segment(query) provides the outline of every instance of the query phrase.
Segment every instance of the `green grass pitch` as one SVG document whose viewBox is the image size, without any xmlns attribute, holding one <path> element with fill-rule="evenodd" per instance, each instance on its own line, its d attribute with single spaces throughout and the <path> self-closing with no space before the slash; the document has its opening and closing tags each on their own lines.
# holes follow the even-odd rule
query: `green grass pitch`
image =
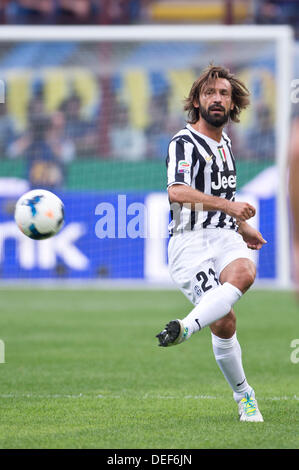
<svg viewBox="0 0 299 470">
<path fill-rule="evenodd" d="M 254 386 L 265 423 L 239 423 L 237 415 L 237 408 L 230 389 L 219 370 L 212 353 L 210 333 L 208 328 L 193 336 L 188 342 L 173 348 L 158 348 L 155 336 L 168 320 L 184 316 L 192 307 L 179 291 L 138 290 L 134 291 L 6 289 L 0 289 L 0 338 L 5 342 L 5 363 L 0 365 L 0 449 L 38 448 L 159 449 L 258 449 L 299 448 L 299 363 L 291 362 L 291 342 L 299 337 L 299 308 L 291 292 L 251 290 L 235 305 L 238 321 L 238 337 L 241 344 L 245 369 L 249 383 Z"/>
</svg>

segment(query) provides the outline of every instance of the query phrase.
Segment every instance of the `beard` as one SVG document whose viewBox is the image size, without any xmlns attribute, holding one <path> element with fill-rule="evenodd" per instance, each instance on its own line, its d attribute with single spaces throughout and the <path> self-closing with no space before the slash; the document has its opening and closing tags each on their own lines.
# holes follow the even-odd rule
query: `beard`
<svg viewBox="0 0 299 470">
<path fill-rule="evenodd" d="M 224 108 L 221 106 L 217 106 L 213 105 L 206 109 L 202 107 L 199 108 L 199 113 L 202 118 L 209 124 L 215 127 L 221 127 L 225 125 L 228 121 L 230 112 L 226 113 Z M 223 111 L 222 114 L 217 115 L 213 115 L 211 112 L 215 107 L 219 108 Z"/>
</svg>

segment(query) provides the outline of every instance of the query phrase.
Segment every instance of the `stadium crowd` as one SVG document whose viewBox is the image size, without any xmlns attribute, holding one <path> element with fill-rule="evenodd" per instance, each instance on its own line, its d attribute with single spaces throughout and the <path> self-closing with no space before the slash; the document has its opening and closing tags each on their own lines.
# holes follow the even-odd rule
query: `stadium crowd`
<svg viewBox="0 0 299 470">
<path fill-rule="evenodd" d="M 93 115 L 87 118 L 82 109 L 81 97 L 75 93 L 69 93 L 54 111 L 48 112 L 42 89 L 32 95 L 27 106 L 26 127 L 20 131 L 9 109 L 9 103 L 0 105 L 0 159 L 11 159 L 24 158 L 28 163 L 28 177 L 33 185 L 43 183 L 45 178 L 54 186 L 62 184 L 66 165 L 75 159 L 84 158 L 119 159 L 135 161 L 146 159 L 165 159 L 169 139 L 183 123 L 183 115 L 170 113 L 171 90 L 165 89 L 163 93 L 149 99 L 150 107 L 148 114 L 149 118 L 144 126 L 134 126 L 130 120 L 130 110 L 126 102 L 119 102 L 112 92 L 109 96 L 109 109 L 102 103 L 97 103 Z M 129 24 L 150 21 L 149 8 L 160 2 L 151 0 L 119 0 L 112 2 L 104 0 L 1 0 L 0 9 L 1 22 L 8 24 Z M 244 21 L 265 24 L 289 23 L 298 29 L 299 21 L 298 0 L 269 0 L 257 1 L 251 0 L 251 15 Z M 265 102 L 256 108 L 256 126 L 248 131 L 246 138 L 249 143 L 254 141 L 265 159 L 271 159 L 274 153 L 275 135 L 271 111 Z M 254 158 L 250 144 L 242 148 L 241 158 L 248 159 Z M 238 154 L 238 143 L 235 138 L 235 150 Z M 223 1 L 225 5 L 239 3 Z M 114 79 L 111 75 L 110 79 L 110 88 Z M 207 2 L 193 1 L 199 5 Z"/>
<path fill-rule="evenodd" d="M 8 112 L 6 102 L 0 105 L 0 160 L 4 158 L 9 160 L 24 158 L 28 164 L 28 178 L 33 186 L 40 184 L 45 184 L 44 177 L 54 182 L 49 185 L 58 186 L 63 182 L 64 167 L 76 158 L 109 158 L 135 161 L 146 159 L 165 158 L 168 142 L 177 129 L 179 122 L 169 114 L 167 93 L 164 94 L 164 99 L 159 98 L 153 99 L 150 105 L 150 118 L 144 130 L 130 124 L 128 105 L 123 102 L 119 102 L 112 92 L 109 97 L 109 108 L 99 106 L 92 117 L 88 118 L 82 110 L 82 98 L 74 91 L 67 96 L 54 111 L 50 112 L 46 109 L 43 90 L 38 88 L 33 93 L 27 105 L 26 126 L 20 131 L 12 115 Z"/>
<path fill-rule="evenodd" d="M 141 20 L 143 8 L 148 3 L 147 0 L 116 0 L 112 2 L 105 0 L 1 0 L 0 13 L 1 11 L 1 22 L 8 24 L 76 24 L 80 25 L 87 24 L 129 24 Z"/>
<path fill-rule="evenodd" d="M 0 0 L 0 23 L 6 24 L 128 24 L 150 22 L 177 22 L 180 16 L 180 22 L 227 22 L 231 23 L 238 22 L 260 24 L 292 24 L 298 36 L 299 24 L 299 15 L 298 0 L 222 0 L 210 2 L 206 0 L 189 0 L 187 9 L 186 2 L 175 0 L 116 0 L 112 2 L 108 0 Z M 209 8 L 211 3 L 218 4 L 221 8 L 217 9 Z M 242 7 L 242 14 L 237 15 L 238 6 Z M 178 13 L 174 14 L 177 8 Z"/>
</svg>

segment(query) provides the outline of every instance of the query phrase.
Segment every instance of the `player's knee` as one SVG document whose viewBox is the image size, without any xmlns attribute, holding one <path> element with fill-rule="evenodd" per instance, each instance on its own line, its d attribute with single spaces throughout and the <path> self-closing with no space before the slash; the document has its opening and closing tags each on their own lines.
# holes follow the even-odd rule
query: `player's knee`
<svg viewBox="0 0 299 470">
<path fill-rule="evenodd" d="M 233 275 L 231 280 L 227 281 L 230 282 L 234 285 L 243 293 L 244 293 L 251 287 L 255 280 L 256 273 L 256 269 L 253 263 L 249 263 L 244 266 L 244 265 L 239 269 L 235 271 Z"/>
<path fill-rule="evenodd" d="M 256 272 L 256 270 L 254 266 L 250 266 L 242 272 L 240 280 L 242 287 L 242 289 L 241 289 L 243 292 L 247 290 L 251 287 L 255 280 Z"/>
<path fill-rule="evenodd" d="M 230 264 L 221 272 L 220 277 L 220 281 L 222 285 L 226 282 L 230 283 L 239 289 L 244 294 L 251 286 L 254 282 L 256 274 L 256 269 L 255 265 L 251 260 L 247 259 L 238 259 Z"/>
</svg>

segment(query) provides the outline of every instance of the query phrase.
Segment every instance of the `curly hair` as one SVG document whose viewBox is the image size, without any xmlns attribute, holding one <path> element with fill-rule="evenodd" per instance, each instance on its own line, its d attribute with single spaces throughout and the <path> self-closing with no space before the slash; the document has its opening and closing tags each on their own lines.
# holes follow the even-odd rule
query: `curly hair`
<svg viewBox="0 0 299 470">
<path fill-rule="evenodd" d="M 210 81 L 212 82 L 219 78 L 224 78 L 230 82 L 232 91 L 232 100 L 235 106 L 230 112 L 230 117 L 233 122 L 240 122 L 239 118 L 241 111 L 247 107 L 250 102 L 249 97 L 250 93 L 243 82 L 235 77 L 227 68 L 220 66 L 209 65 L 193 84 L 188 96 L 184 101 L 184 111 L 188 111 L 188 123 L 193 124 L 199 120 L 199 108 L 194 106 L 194 101 L 199 101 L 200 94 Z"/>
</svg>

